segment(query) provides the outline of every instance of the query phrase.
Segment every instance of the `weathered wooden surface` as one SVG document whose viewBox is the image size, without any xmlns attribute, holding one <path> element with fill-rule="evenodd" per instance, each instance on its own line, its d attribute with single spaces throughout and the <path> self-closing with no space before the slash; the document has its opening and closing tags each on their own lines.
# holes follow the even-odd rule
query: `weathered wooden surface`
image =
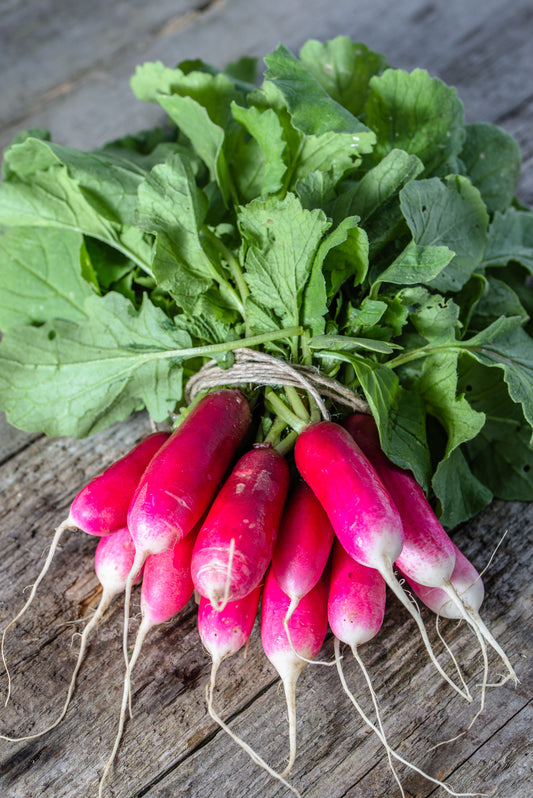
<svg viewBox="0 0 533 798">
<path fill-rule="evenodd" d="M 533 146 L 530 133 L 533 116 L 533 9 L 530 0 L 432 3 L 419 0 L 345 0 L 329 5 L 318 0 L 253 0 L 95 3 L 16 0 L 0 5 L 0 147 L 21 127 L 48 126 L 58 142 L 89 148 L 122 133 L 154 124 L 159 112 L 132 99 L 127 82 L 137 62 L 159 58 L 168 65 L 197 54 L 219 65 L 245 53 L 264 54 L 281 40 L 296 50 L 308 37 L 325 39 L 344 32 L 387 54 L 391 63 L 408 68 L 421 65 L 458 88 L 470 120 L 496 121 L 517 136 L 525 157 L 520 199 L 533 203 Z M 505 530 L 509 530 L 485 579 L 488 594 L 482 613 L 515 664 L 521 684 L 490 689 L 484 714 L 467 734 L 430 752 L 431 745 L 464 731 L 474 713 L 437 677 L 418 641 L 414 625 L 391 597 L 382 633 L 361 652 L 373 678 L 391 744 L 433 775 L 448 779 L 457 792 L 479 791 L 505 798 L 525 798 L 533 792 L 530 746 L 531 712 L 531 580 L 533 505 L 496 503 L 473 522 L 456 531 L 454 538 L 479 567 L 483 567 Z M 206 713 L 204 695 L 210 665 L 195 632 L 195 609 L 192 601 L 177 622 L 151 632 L 134 675 L 134 719 L 130 721 L 106 793 L 117 798 L 189 796 L 273 796 L 288 795 L 215 726 Z M 23 588 L 34 580 L 53 527 L 66 516 L 71 499 L 83 484 L 149 430 L 148 419 L 142 414 L 88 440 L 48 440 L 0 427 L 0 536 L 2 544 L 0 575 L 0 627 L 21 607 Z M 115 603 L 93 639 L 70 712 L 56 730 L 37 740 L 14 744 L 0 742 L 0 793 L 14 798 L 93 796 L 114 737 L 123 671 L 121 652 L 121 601 Z M 66 537 L 32 610 L 8 637 L 7 652 L 14 679 L 11 703 L 0 711 L 0 732 L 30 734 L 49 724 L 60 710 L 75 659 L 78 632 L 99 600 L 98 584 L 91 565 L 95 540 L 74 532 Z M 291 782 L 308 798 L 369 798 L 400 795 L 378 740 L 362 726 L 331 668 L 315 667 L 305 670 L 298 688 L 299 753 Z M 222 716 L 273 766 L 282 769 L 287 750 L 285 712 L 278 679 L 262 653 L 256 630 L 246 656 L 222 665 L 215 703 Z M 473 637 L 462 625 L 442 623 L 472 687 L 480 681 L 481 660 Z M 433 785 L 399 765 L 406 793 L 413 796 L 445 795 Z M 372 711 L 356 665 L 345 655 L 346 677 L 366 710 Z M 322 653 L 331 659 L 330 640 Z"/>
</svg>

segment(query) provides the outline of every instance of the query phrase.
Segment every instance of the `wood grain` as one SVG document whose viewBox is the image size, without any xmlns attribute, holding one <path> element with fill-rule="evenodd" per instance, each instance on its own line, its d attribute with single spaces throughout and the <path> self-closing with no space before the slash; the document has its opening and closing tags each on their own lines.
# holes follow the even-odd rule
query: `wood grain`
<svg viewBox="0 0 533 798">
<path fill-rule="evenodd" d="M 166 0 L 84 4 L 47 0 L 37 6 L 29 0 L 13 0 L 0 6 L 0 147 L 22 127 L 49 126 L 58 142 L 89 149 L 115 136 L 155 124 L 160 112 L 133 99 L 128 81 L 137 63 L 158 58 L 169 65 L 198 54 L 219 66 L 246 53 L 262 55 L 282 40 L 295 50 L 309 37 L 324 39 L 343 33 L 387 54 L 392 64 L 406 68 L 421 66 L 457 87 L 470 121 L 487 120 L 501 124 L 520 140 L 525 162 L 519 198 L 533 203 L 533 145 L 530 134 L 533 117 L 533 11 L 529 0 L 437 3 L 423 0 L 341 0 L 333 5 L 314 0 L 230 0 L 208 3 Z M 531 654 L 533 504 L 496 502 L 472 522 L 455 531 L 455 540 L 481 569 L 506 529 L 506 536 L 484 580 L 488 591 L 482 614 L 517 667 L 520 685 L 490 689 L 484 714 L 467 734 L 430 752 L 431 745 L 465 731 L 476 709 L 460 701 L 433 671 L 410 620 L 392 596 L 380 636 L 360 651 L 372 675 L 391 745 L 433 775 L 446 778 L 456 791 L 478 791 L 504 798 L 527 798 L 533 785 L 530 746 L 532 677 Z M 106 794 L 122 798 L 282 796 L 289 794 L 251 761 L 208 717 L 203 696 L 210 665 L 195 630 L 195 607 L 192 601 L 178 620 L 150 633 L 133 679 L 134 710 Z M 21 607 L 23 588 L 34 580 L 53 528 L 67 514 L 70 501 L 84 483 L 149 431 L 149 419 L 143 413 L 87 440 L 47 439 L 14 431 L 0 420 L 0 533 L 2 560 L 0 571 L 0 627 Z M 0 743 L 0 787 L 9 798 L 57 798 L 96 795 L 98 779 L 114 738 L 123 672 L 121 649 L 122 601 L 115 602 L 93 638 L 70 712 L 58 728 L 40 739 L 16 744 Z M 0 731 L 29 734 L 50 723 L 61 707 L 77 651 L 76 636 L 98 601 L 99 588 L 91 563 L 96 541 L 79 533 L 68 533 L 32 609 L 8 636 L 7 653 L 13 678 L 12 699 L 0 713 Z M 298 686 L 299 754 L 291 781 L 306 798 L 373 798 L 400 795 L 378 740 L 364 728 L 341 688 L 334 669 L 310 665 Z M 278 678 L 263 655 L 256 628 L 248 652 L 222 665 L 215 699 L 219 713 L 274 767 L 283 768 L 287 753 L 286 717 Z M 473 636 L 464 625 L 441 623 L 473 690 L 481 675 L 481 659 Z M 407 795 L 420 797 L 446 794 L 403 766 L 397 767 Z M 356 665 L 345 651 L 346 678 L 366 710 L 372 709 Z M 332 642 L 328 639 L 322 656 L 332 658 Z M 502 672 L 492 654 L 493 674 Z"/>
</svg>

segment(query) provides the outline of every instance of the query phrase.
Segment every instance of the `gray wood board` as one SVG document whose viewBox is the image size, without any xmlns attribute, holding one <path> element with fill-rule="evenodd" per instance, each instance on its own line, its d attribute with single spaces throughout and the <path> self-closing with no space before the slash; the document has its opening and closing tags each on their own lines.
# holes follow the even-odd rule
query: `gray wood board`
<svg viewBox="0 0 533 798">
<path fill-rule="evenodd" d="M 442 4 L 414 0 L 324 3 L 314 0 L 293 2 L 236 0 L 206 4 L 158 2 L 145 6 L 139 3 L 91 4 L 91 15 L 83 4 L 52 0 L 38 4 L 14 0 L 0 7 L 0 33 L 3 80 L 0 88 L 1 148 L 21 127 L 48 126 L 58 141 L 81 148 L 92 148 L 113 137 L 156 123 L 160 111 L 134 100 L 128 82 L 137 62 L 159 59 L 169 65 L 196 55 L 220 65 L 243 54 L 264 54 L 281 40 L 296 50 L 309 36 L 322 39 L 345 33 L 387 54 L 390 63 L 407 68 L 422 66 L 457 87 L 470 120 L 498 121 L 519 139 L 525 157 L 520 199 L 533 203 L 531 124 L 533 120 L 532 52 L 533 12 L 530 1 L 449 2 Z M 497 503 L 456 533 L 455 540 L 481 568 L 505 530 L 509 532 L 485 578 L 487 596 L 482 613 L 515 664 L 522 683 L 489 690 L 486 711 L 466 735 L 429 753 L 430 745 L 464 731 L 474 714 L 434 673 L 411 622 L 394 599 L 390 600 L 383 630 L 362 652 L 378 695 L 391 745 L 434 775 L 449 779 L 456 791 L 481 791 L 504 798 L 531 795 L 530 712 L 531 599 L 530 572 L 533 514 L 531 505 Z M 220 731 L 205 712 L 204 692 L 210 663 L 197 638 L 193 601 L 177 622 L 151 632 L 134 675 L 134 712 L 110 781 L 109 796 L 275 796 L 287 794 Z M 148 419 L 143 414 L 85 441 L 37 439 L 0 425 L 0 532 L 4 565 L 0 571 L 0 626 L 21 606 L 23 588 L 34 580 L 53 527 L 67 514 L 70 501 L 83 484 L 149 430 Z M 123 671 L 120 645 L 122 605 L 118 600 L 93 638 L 70 713 L 58 728 L 36 741 L 16 744 L 0 743 L 0 784 L 12 798 L 95 795 L 97 782 L 114 737 Z M 67 535 L 34 606 L 9 636 L 7 649 L 13 677 L 12 701 L 0 714 L 2 732 L 29 733 L 47 725 L 59 711 L 75 659 L 78 632 L 98 601 L 98 584 L 92 568 L 95 539 L 74 533 Z M 298 687 L 299 751 L 292 781 L 306 796 L 395 796 L 399 794 L 377 738 L 366 730 L 342 691 L 333 669 L 309 666 Z M 246 659 L 242 655 L 222 665 L 216 699 L 218 711 L 273 766 L 282 769 L 287 751 L 286 720 L 279 680 L 263 655 L 256 629 Z M 442 623 L 472 685 L 479 683 L 481 662 L 473 636 L 461 625 Z M 445 793 L 399 765 L 406 792 L 413 797 Z M 345 651 L 346 675 L 366 710 L 372 710 L 356 666 Z M 332 645 L 328 639 L 322 655 L 331 659 Z"/>
</svg>

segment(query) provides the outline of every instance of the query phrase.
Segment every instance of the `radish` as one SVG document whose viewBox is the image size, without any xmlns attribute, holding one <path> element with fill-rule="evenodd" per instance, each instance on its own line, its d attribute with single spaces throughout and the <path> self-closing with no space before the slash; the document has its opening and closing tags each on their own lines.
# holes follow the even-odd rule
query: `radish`
<svg viewBox="0 0 533 798">
<path fill-rule="evenodd" d="M 100 780 L 99 795 L 102 796 L 103 786 L 118 750 L 123 732 L 130 689 L 131 675 L 148 632 L 155 626 L 171 619 L 186 606 L 193 593 L 193 587 L 190 571 L 190 564 L 192 551 L 197 532 L 196 528 L 171 548 L 159 554 L 149 556 L 145 559 L 141 592 L 141 611 L 142 619 L 137 634 L 132 654 L 126 669 L 118 729 L 113 749 Z"/>
<path fill-rule="evenodd" d="M 251 423 L 251 410 L 242 392 L 235 389 L 222 389 L 208 394 L 199 401 L 153 459 L 144 474 L 133 497 L 128 513 L 128 526 L 135 544 L 136 552 L 131 578 L 126 583 L 123 645 L 126 664 L 130 593 L 133 575 L 149 555 L 160 554 L 170 549 L 190 532 L 205 512 L 231 463 Z"/>
<path fill-rule="evenodd" d="M 343 423 L 375 468 L 390 494 L 400 514 L 404 530 L 404 546 L 394 564 L 406 578 L 430 589 L 434 588 L 445 592 L 447 599 L 455 604 L 456 612 L 454 617 L 464 619 L 474 628 L 485 657 L 481 634 L 498 653 L 507 667 L 511 678 L 517 681 L 517 677 L 506 655 L 482 622 L 477 612 L 473 614 L 465 598 L 457 588 L 453 576 L 456 565 L 457 548 L 447 534 L 437 518 L 422 489 L 411 474 L 390 462 L 381 449 L 377 427 L 372 417 L 362 414 L 354 414 Z M 470 565 L 474 573 L 468 572 L 467 578 L 474 582 L 480 577 Z M 459 572 L 469 571 L 464 561 L 459 568 Z"/>
<path fill-rule="evenodd" d="M 97 546 L 95 554 L 95 571 L 103 590 L 98 606 L 91 620 L 87 623 L 81 636 L 80 648 L 63 708 L 59 716 L 54 722 L 41 732 L 17 738 L 0 735 L 0 739 L 15 742 L 37 738 L 56 727 L 65 715 L 75 688 L 77 676 L 86 652 L 87 644 L 90 635 L 97 625 L 114 598 L 125 589 L 126 580 L 131 569 L 135 552 L 133 542 L 126 526 L 124 528 L 108 536 L 102 536 Z M 136 575 L 136 581 L 140 581 L 141 573 Z"/>
<path fill-rule="evenodd" d="M 111 465 L 83 488 L 73 500 L 68 517 L 57 527 L 44 564 L 23 607 L 4 629 L 1 642 L 1 655 L 8 679 L 8 688 L 5 703 L 8 704 L 11 687 L 11 680 L 4 653 L 5 639 L 8 629 L 17 622 L 30 606 L 34 598 L 38 587 L 48 570 L 64 530 L 78 528 L 89 534 L 97 536 L 106 536 L 126 526 L 128 508 L 139 481 L 150 461 L 169 437 L 168 432 L 156 432 L 147 437 L 123 457 Z M 133 573 L 138 573 L 138 567 Z"/>
<path fill-rule="evenodd" d="M 281 677 L 286 699 L 289 722 L 289 738 L 290 746 L 288 763 L 282 775 L 288 774 L 293 766 L 296 755 L 296 711 L 295 696 L 297 680 L 301 672 L 306 666 L 306 661 L 315 659 L 323 644 L 327 630 L 327 579 L 324 573 L 319 581 L 299 602 L 288 623 L 292 646 L 285 630 L 284 620 L 290 605 L 291 600 L 278 585 L 272 569 L 269 569 L 263 590 L 261 620 L 261 636 L 264 652 Z"/>
<path fill-rule="evenodd" d="M 376 733 L 386 750 L 391 770 L 403 796 L 405 794 L 392 762 L 392 756 L 397 759 L 453 795 L 458 795 L 445 784 L 429 775 L 399 755 L 388 743 L 382 723 L 380 710 L 370 677 L 358 651 L 358 647 L 374 638 L 382 626 L 385 611 L 386 583 L 378 571 L 360 564 L 348 555 L 337 540 L 334 544 L 328 602 L 328 621 L 335 637 L 334 643 L 335 659 L 341 683 L 350 700 L 365 723 Z M 348 645 L 363 674 L 369 690 L 377 719 L 378 727 L 375 726 L 365 713 L 348 687 L 343 671 L 340 653 L 340 642 Z"/>
<path fill-rule="evenodd" d="M 336 534 L 348 554 L 360 563 L 379 571 L 393 592 L 416 621 L 427 650 L 436 668 L 451 686 L 468 701 L 472 700 L 470 693 L 459 688 L 443 670 L 435 656 L 419 612 L 414 608 L 399 584 L 393 572 L 393 564 L 401 554 L 404 540 L 403 526 L 397 509 L 377 473 L 347 430 L 334 422 L 322 421 L 311 424 L 299 434 L 295 448 L 295 459 L 299 472 L 311 488 L 326 511 Z"/>
<path fill-rule="evenodd" d="M 244 597 L 259 585 L 269 565 L 289 485 L 289 469 L 283 456 L 269 445 L 261 444 L 244 454 L 238 462 L 218 494 L 199 533 L 192 556 L 192 576 L 196 590 L 211 602 L 213 608 L 221 610 L 228 601 L 236 601 Z"/>
<path fill-rule="evenodd" d="M 212 659 L 210 682 L 206 690 L 208 711 L 213 720 L 240 746 L 247 752 L 254 762 L 262 767 L 272 776 L 279 780 L 296 795 L 300 795 L 283 777 L 269 766 L 248 744 L 235 734 L 214 710 L 213 699 L 216 677 L 220 663 L 226 658 L 238 652 L 249 640 L 257 613 L 261 591 L 261 584 L 245 597 L 236 601 L 228 602 L 222 610 L 215 609 L 207 598 L 201 597 L 198 612 L 198 627 L 201 640 Z"/>
<path fill-rule="evenodd" d="M 474 566 L 454 543 L 456 557 L 454 569 L 450 581 L 454 590 L 460 598 L 461 602 L 467 613 L 467 619 L 489 643 L 499 655 L 506 666 L 508 671 L 508 677 L 518 682 L 515 672 L 505 653 L 488 629 L 480 616 L 479 612 L 484 596 L 484 586 L 480 575 Z M 420 584 L 406 574 L 404 575 L 415 593 L 426 606 L 439 616 L 451 619 L 464 619 L 463 612 L 445 589 L 428 587 Z"/>
<path fill-rule="evenodd" d="M 332 546 L 334 535 L 333 529 L 323 508 L 307 484 L 300 480 L 293 489 L 283 513 L 279 532 L 272 558 L 272 569 L 278 584 L 291 600 L 290 605 L 284 620 L 284 625 L 290 642 L 288 622 L 299 602 L 318 582 L 325 568 Z"/>
</svg>

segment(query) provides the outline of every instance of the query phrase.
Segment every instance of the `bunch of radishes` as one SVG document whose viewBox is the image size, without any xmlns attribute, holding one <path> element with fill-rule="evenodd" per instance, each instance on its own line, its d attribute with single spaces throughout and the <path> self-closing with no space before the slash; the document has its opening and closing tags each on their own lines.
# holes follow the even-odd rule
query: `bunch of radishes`
<svg viewBox="0 0 533 798">
<path fill-rule="evenodd" d="M 240 389 L 220 389 L 207 394 L 196 403 L 173 433 L 156 432 L 86 486 L 73 501 L 68 519 L 58 527 L 46 561 L 24 606 L 2 633 L 2 657 L 7 670 L 4 649 L 6 632 L 29 607 L 65 529 L 76 527 L 101 538 L 95 554 L 95 570 L 104 590 L 99 607 L 83 633 L 77 663 L 62 712 L 55 722 L 32 738 L 56 726 L 66 713 L 90 634 L 114 596 L 125 591 L 124 652 L 126 667 L 118 733 L 100 784 L 100 792 L 119 746 L 130 697 L 131 673 L 149 629 L 172 618 L 188 603 L 195 589 L 199 595 L 198 623 L 200 638 L 214 661 L 207 697 L 210 714 L 271 774 L 295 791 L 285 779 L 296 755 L 295 684 L 301 670 L 318 656 L 329 625 L 335 637 L 336 664 L 345 689 L 338 641 L 348 645 L 363 669 L 376 707 L 377 726 L 371 723 L 350 693 L 354 705 L 380 738 L 389 754 L 403 761 L 387 744 L 370 681 L 356 649 L 376 635 L 384 617 L 386 584 L 416 620 L 430 656 L 443 677 L 467 700 L 473 699 L 455 662 L 462 686 L 457 685 L 436 660 L 420 614 L 402 588 L 393 569 L 403 575 L 421 601 L 441 616 L 467 620 L 477 635 L 485 663 L 483 685 L 487 682 L 486 640 L 499 653 L 511 678 L 516 679 L 512 665 L 478 616 L 484 590 L 479 574 L 450 540 L 413 477 L 390 462 L 381 451 L 378 432 L 371 415 L 355 414 L 341 425 L 326 420 L 309 423 L 296 438 L 294 461 L 301 477 L 293 479 L 286 457 L 269 442 L 255 444 L 242 454 L 252 420 L 251 408 Z M 213 709 L 213 691 L 219 662 L 238 651 L 249 638 L 261 601 L 261 636 L 265 653 L 283 679 L 289 715 L 290 758 L 283 775 L 276 772 L 230 731 Z M 129 603 L 133 584 L 141 580 L 141 622 L 131 657 L 128 653 Z"/>
</svg>

